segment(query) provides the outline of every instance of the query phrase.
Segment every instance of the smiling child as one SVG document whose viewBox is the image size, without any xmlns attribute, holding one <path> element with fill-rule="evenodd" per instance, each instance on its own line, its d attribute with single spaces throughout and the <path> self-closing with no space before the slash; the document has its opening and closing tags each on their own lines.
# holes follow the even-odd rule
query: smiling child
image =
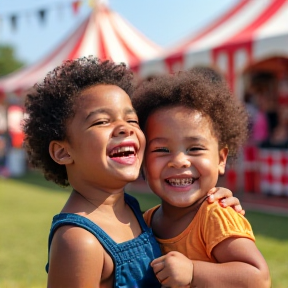
<svg viewBox="0 0 288 288">
<path fill-rule="evenodd" d="M 143 168 L 146 181 L 154 193 L 161 198 L 161 204 L 147 211 L 144 216 L 146 222 L 152 229 L 165 255 L 155 260 L 151 264 L 157 277 L 164 287 L 270 287 L 270 278 L 267 264 L 255 244 L 255 239 L 249 222 L 241 215 L 229 207 L 225 209 L 215 203 L 210 206 L 205 200 L 210 189 L 216 186 L 219 176 L 224 174 L 228 155 L 235 158 L 238 151 L 245 142 L 247 134 L 247 116 L 244 108 L 230 92 L 224 81 L 215 81 L 207 74 L 196 70 L 156 78 L 142 83 L 138 88 L 132 98 L 132 102 L 137 112 L 140 125 L 146 136 L 146 147 Z"/>
</svg>

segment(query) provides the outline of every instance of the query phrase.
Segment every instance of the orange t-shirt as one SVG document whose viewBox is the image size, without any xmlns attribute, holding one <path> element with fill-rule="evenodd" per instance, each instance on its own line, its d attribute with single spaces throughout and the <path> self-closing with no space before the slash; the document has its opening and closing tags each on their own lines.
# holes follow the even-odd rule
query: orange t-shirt
<svg viewBox="0 0 288 288">
<path fill-rule="evenodd" d="M 210 204 L 206 201 L 204 201 L 194 218 L 186 229 L 176 237 L 169 239 L 164 239 L 156 238 L 160 245 L 163 255 L 171 251 L 176 251 L 180 252 L 190 259 L 193 260 L 197 260 L 209 262 L 218 262 L 211 254 L 214 247 L 222 241 L 230 237 L 244 237 L 255 241 L 252 229 L 247 219 L 238 213 L 230 207 L 222 208 L 217 202 Z M 150 209 L 144 213 L 144 218 L 148 226 L 151 226 L 151 220 L 154 212 L 161 206 L 159 205 Z"/>
</svg>

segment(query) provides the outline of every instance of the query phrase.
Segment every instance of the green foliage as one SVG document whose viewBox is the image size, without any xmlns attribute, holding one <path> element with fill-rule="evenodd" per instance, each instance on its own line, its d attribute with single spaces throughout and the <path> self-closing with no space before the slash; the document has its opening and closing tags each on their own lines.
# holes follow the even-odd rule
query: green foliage
<svg viewBox="0 0 288 288">
<path fill-rule="evenodd" d="M 29 173 L 24 177 L 16 179 L 0 179 L 0 247 L 1 251 L 0 256 L 0 287 L 11 288 L 45 288 L 47 275 L 44 268 L 47 261 L 47 251 L 48 235 L 52 218 L 55 214 L 59 213 L 67 198 L 71 189 L 63 189 L 50 182 L 47 181 L 37 173 Z M 287 225 L 288 217 L 271 215 L 251 211 L 247 211 L 246 216 L 249 220 L 253 228 L 256 238 L 256 243 L 269 265 L 272 277 L 273 288 L 281 288 L 288 287 L 288 276 L 287 272 L 288 262 L 288 234 Z M 154 195 L 147 193 L 134 193 L 130 193 L 137 198 L 143 211 L 159 203 L 159 199 Z"/>
<path fill-rule="evenodd" d="M 0 77 L 13 72 L 14 71 L 20 68 L 24 65 L 24 63 L 16 58 L 14 54 L 14 48 L 8 45 L 0 45 Z"/>
</svg>

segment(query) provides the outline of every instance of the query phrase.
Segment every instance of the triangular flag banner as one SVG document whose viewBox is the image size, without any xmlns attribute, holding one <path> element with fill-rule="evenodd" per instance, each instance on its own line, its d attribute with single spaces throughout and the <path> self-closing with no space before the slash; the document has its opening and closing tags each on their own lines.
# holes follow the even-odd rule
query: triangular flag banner
<svg viewBox="0 0 288 288">
<path fill-rule="evenodd" d="M 17 25 L 18 17 L 15 15 L 11 15 L 10 18 L 12 30 L 16 30 L 17 29 Z"/>
<path fill-rule="evenodd" d="M 40 18 L 41 23 L 44 23 L 46 21 L 46 17 L 47 13 L 46 14 L 47 11 L 43 9 L 41 10 L 40 11 L 39 9 L 38 14 Z"/>
<path fill-rule="evenodd" d="M 96 5 L 95 1 L 97 0 L 88 0 L 88 5 L 92 8 L 94 8 Z"/>
<path fill-rule="evenodd" d="M 73 11 L 75 15 L 79 12 L 79 8 L 81 4 L 81 1 L 73 1 L 72 4 Z"/>
</svg>

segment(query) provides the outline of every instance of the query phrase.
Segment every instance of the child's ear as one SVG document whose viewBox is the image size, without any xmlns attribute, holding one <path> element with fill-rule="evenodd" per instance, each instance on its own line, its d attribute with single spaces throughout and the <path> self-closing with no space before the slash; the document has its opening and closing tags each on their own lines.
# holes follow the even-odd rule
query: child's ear
<svg viewBox="0 0 288 288">
<path fill-rule="evenodd" d="M 49 153 L 52 159 L 57 163 L 61 165 L 73 164 L 73 160 L 69 153 L 68 154 L 67 148 L 64 141 L 54 141 L 54 140 L 50 142 L 49 147 Z"/>
<path fill-rule="evenodd" d="M 228 155 L 228 149 L 229 148 L 226 147 L 222 148 L 219 152 L 219 162 L 218 167 L 219 175 L 223 175 L 225 173 L 225 169 Z"/>
</svg>

